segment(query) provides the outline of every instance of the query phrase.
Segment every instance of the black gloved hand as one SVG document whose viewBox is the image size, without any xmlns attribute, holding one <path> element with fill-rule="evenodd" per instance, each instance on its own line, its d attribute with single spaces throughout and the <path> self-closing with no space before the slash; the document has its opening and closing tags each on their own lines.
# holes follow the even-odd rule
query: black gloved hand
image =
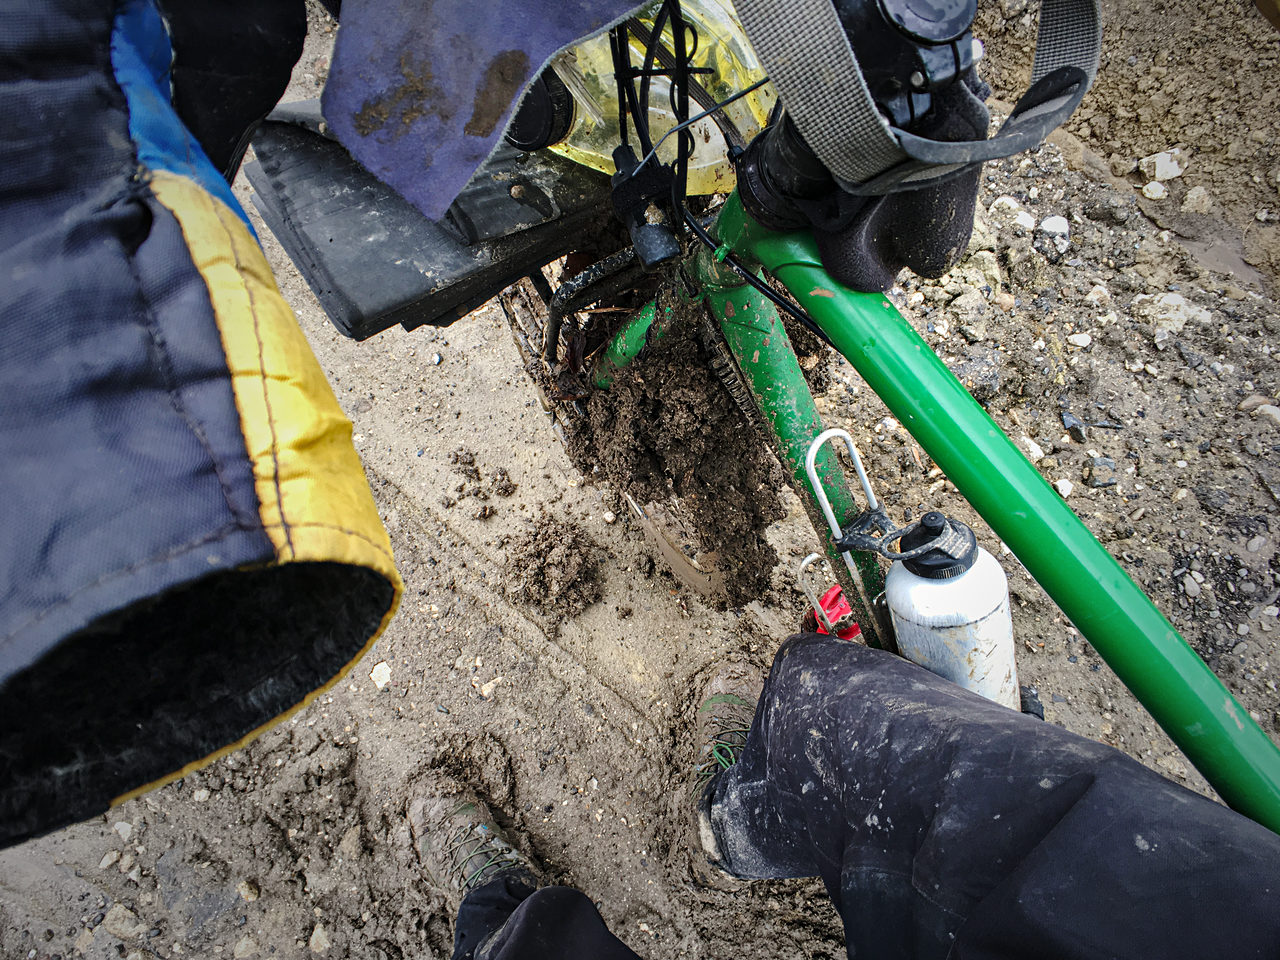
<svg viewBox="0 0 1280 960">
<path fill-rule="evenodd" d="M 835 279 L 851 288 L 866 291 L 887 291 L 904 266 L 923 277 L 939 277 L 962 257 L 971 235 L 980 167 L 974 167 L 940 184 L 878 196 L 856 196 L 837 188 L 821 199 L 794 201 L 809 221 L 815 234 L 824 265 Z M 956 141 L 986 138 L 990 116 L 984 102 L 991 90 L 972 73 L 962 81 L 934 94 L 933 107 L 911 131 L 937 140 Z"/>
</svg>

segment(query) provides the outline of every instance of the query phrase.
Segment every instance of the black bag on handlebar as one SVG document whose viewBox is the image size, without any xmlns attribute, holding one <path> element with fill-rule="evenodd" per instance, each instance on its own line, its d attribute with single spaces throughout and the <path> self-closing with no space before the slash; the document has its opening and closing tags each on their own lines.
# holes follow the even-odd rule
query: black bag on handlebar
<svg viewBox="0 0 1280 960">
<path fill-rule="evenodd" d="M 987 87 L 976 74 L 983 47 L 969 34 L 977 0 L 936 3 L 926 0 L 797 0 L 784 6 L 773 0 L 738 0 L 737 9 L 787 111 L 752 143 L 739 165 L 739 187 L 748 212 L 774 229 L 814 228 L 825 267 L 842 283 L 861 290 L 886 290 L 904 265 L 924 276 L 940 276 L 963 255 L 971 230 L 981 163 L 1035 147 L 1076 108 L 1093 80 L 1101 44 L 1097 0 L 1044 0 L 1032 82 L 996 135 L 988 138 Z"/>
</svg>

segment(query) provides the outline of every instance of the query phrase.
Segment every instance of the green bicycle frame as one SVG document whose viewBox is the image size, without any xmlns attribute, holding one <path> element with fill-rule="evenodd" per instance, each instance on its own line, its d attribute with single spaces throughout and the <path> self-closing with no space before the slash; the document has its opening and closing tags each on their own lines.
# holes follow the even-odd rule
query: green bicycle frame
<svg viewBox="0 0 1280 960">
<path fill-rule="evenodd" d="M 718 251 L 700 250 L 693 265 L 708 302 L 772 436 L 773 443 L 818 531 L 827 530 L 803 469 L 804 453 L 823 427 L 774 305 L 720 262 L 727 250 L 751 269 L 763 268 L 790 291 L 868 384 L 1230 806 L 1280 834 L 1280 750 L 885 297 L 852 291 L 835 282 L 824 270 L 811 233 L 777 234 L 747 216 L 735 191 L 722 208 L 717 225 Z M 869 607 L 884 579 L 875 556 L 856 558 L 861 582 L 850 583 L 839 563 L 832 563 L 855 612 L 874 643 L 881 630 Z M 837 518 L 846 523 L 858 512 L 834 456 L 823 450 L 818 471 Z M 637 354 L 636 337 L 644 338 L 655 314 L 650 309 L 623 327 L 627 349 L 612 351 L 606 380 Z M 831 537 L 820 535 L 829 556 L 838 557 Z"/>
</svg>

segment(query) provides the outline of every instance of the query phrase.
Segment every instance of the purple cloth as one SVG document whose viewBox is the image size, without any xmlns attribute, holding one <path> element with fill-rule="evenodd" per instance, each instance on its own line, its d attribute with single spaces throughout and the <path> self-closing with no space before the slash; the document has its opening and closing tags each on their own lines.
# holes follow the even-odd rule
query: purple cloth
<svg viewBox="0 0 1280 960">
<path fill-rule="evenodd" d="M 323 96 L 323 112 L 333 132 L 354 157 L 433 220 L 439 218 L 499 142 L 521 91 L 556 52 L 619 21 L 637 7 L 635 0 L 344 0 L 331 72 Z"/>
</svg>

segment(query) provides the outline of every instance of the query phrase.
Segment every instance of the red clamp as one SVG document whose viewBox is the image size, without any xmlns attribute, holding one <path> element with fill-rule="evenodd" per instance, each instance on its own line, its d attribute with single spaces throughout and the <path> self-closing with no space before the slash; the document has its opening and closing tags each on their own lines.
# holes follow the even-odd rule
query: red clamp
<svg viewBox="0 0 1280 960">
<path fill-rule="evenodd" d="M 851 606 L 844 597 L 841 586 L 837 583 L 825 592 L 819 601 L 827 621 L 834 625 L 852 615 Z M 836 630 L 836 635 L 843 640 L 853 640 L 861 635 L 860 627 L 856 621 L 850 621 L 849 625 Z M 829 633 L 823 623 L 823 618 L 816 617 L 816 632 L 823 634 Z"/>
</svg>

